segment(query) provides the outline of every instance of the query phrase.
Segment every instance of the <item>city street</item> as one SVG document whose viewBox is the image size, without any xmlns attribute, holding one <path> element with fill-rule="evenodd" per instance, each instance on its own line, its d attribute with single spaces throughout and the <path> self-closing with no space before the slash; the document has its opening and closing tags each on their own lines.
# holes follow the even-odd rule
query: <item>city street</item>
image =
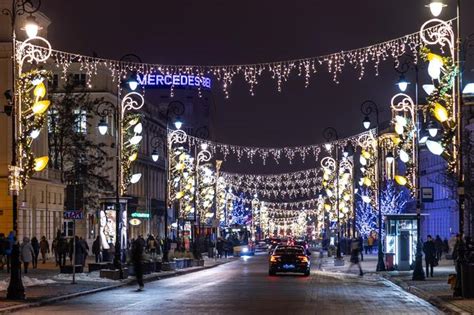
<svg viewBox="0 0 474 315">
<path fill-rule="evenodd" d="M 53 313 L 70 314 L 121 314 L 126 313 L 137 314 L 292 314 L 439 314 L 439 311 L 428 303 L 404 291 L 376 275 L 368 274 L 361 278 L 354 274 L 329 273 L 317 271 L 317 259 L 313 258 L 313 269 L 310 277 L 287 275 L 272 277 L 268 276 L 267 255 L 259 255 L 246 258 L 210 269 L 173 278 L 147 283 L 143 292 L 135 292 L 136 287 L 131 286 L 86 296 L 39 308 L 32 308 L 15 314 L 49 314 Z"/>
</svg>

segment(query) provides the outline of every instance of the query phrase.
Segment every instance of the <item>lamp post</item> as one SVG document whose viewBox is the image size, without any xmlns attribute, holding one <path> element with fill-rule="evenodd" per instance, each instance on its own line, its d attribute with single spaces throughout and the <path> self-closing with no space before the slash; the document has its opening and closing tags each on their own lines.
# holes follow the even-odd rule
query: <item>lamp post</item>
<svg viewBox="0 0 474 315">
<path fill-rule="evenodd" d="M 139 110 L 144 104 L 144 99 L 142 95 L 133 91 L 126 94 L 123 98 L 121 102 L 115 105 L 109 101 L 105 101 L 99 104 L 97 108 L 97 113 L 101 118 L 98 127 L 100 135 L 105 135 L 108 130 L 108 124 L 106 118 L 113 114 L 115 127 L 114 134 L 116 150 L 116 182 L 115 199 L 116 221 L 116 235 L 114 262 L 114 267 L 119 270 L 120 278 L 123 278 L 122 260 L 123 248 L 126 244 L 122 244 L 122 235 L 124 226 L 122 217 L 123 213 L 120 202 L 121 197 L 128 180 L 132 183 L 138 182 L 142 174 L 134 174 L 129 179 L 124 178 L 122 164 L 124 143 L 124 135 L 126 126 L 123 126 L 123 122 L 126 112 L 132 110 Z M 133 136 L 127 141 L 126 146 L 137 146 L 141 140 L 142 127 L 141 122 L 136 122 L 133 126 Z M 129 161 L 136 160 L 136 153 L 128 157 Z"/>
<path fill-rule="evenodd" d="M 185 105 L 181 102 L 176 100 L 169 103 L 166 110 L 164 117 L 166 124 L 166 135 L 164 138 L 164 159 L 165 171 L 166 175 L 164 188 L 165 192 L 165 196 L 164 197 L 165 201 L 164 228 L 163 261 L 168 262 L 168 252 L 169 248 L 168 241 L 168 210 L 170 206 L 169 190 L 170 180 L 170 148 L 172 144 L 170 140 L 170 134 L 168 134 L 169 127 L 169 123 L 172 117 L 174 117 L 174 124 L 176 131 L 181 129 L 183 123 L 179 117 L 184 114 L 185 110 Z"/>
<path fill-rule="evenodd" d="M 3 112 L 12 117 L 12 155 L 11 164 L 9 167 L 9 188 L 12 199 L 12 212 L 14 239 L 11 256 L 10 282 L 7 291 L 7 299 L 20 300 L 25 299 L 25 292 L 21 277 L 20 257 L 20 249 L 16 238 L 18 234 L 18 194 L 21 189 L 19 176 L 22 169 L 22 153 L 20 148 L 19 135 L 21 126 L 22 106 L 22 99 L 17 80 L 22 74 L 22 69 L 24 61 L 35 62 L 43 62 L 47 60 L 51 53 L 51 45 L 47 40 L 36 35 L 41 28 L 37 23 L 33 14 L 39 10 L 42 1 L 35 2 L 28 0 L 13 0 L 11 7 L 2 9 L 2 14 L 10 17 L 12 41 L 11 43 L 12 55 L 12 87 L 13 93 L 9 90 L 5 92 L 8 103 Z M 17 52 L 16 39 L 16 18 L 24 14 L 28 14 L 24 28 L 28 38 L 22 43 Z M 33 52 L 31 41 L 43 42 L 48 48 L 43 51 L 37 51 Z M 41 169 L 47 165 L 47 159 L 43 159 L 44 163 Z M 38 114 L 43 114 L 47 108 L 46 109 Z M 36 138 L 36 136 L 31 136 L 32 139 Z"/>
<path fill-rule="evenodd" d="M 336 260 L 342 260 L 340 244 L 340 226 L 339 203 L 339 148 L 336 144 L 335 149 L 335 158 L 334 163 L 336 175 L 335 183 L 336 193 L 336 202 L 337 224 L 337 232 L 336 255 Z M 328 127 L 323 130 L 323 135 L 324 139 L 328 142 L 332 141 L 336 141 L 339 139 L 338 134 L 336 129 L 332 127 Z"/>
<path fill-rule="evenodd" d="M 382 217 L 380 197 L 381 181 L 380 163 L 379 159 L 381 150 L 380 151 L 379 136 L 380 129 L 379 114 L 378 107 L 376 103 L 370 100 L 365 100 L 361 105 L 361 112 L 364 116 L 363 124 L 365 129 L 369 129 L 371 125 L 370 116 L 374 112 L 376 119 L 376 166 L 376 180 L 378 183 L 378 191 L 376 191 L 377 196 L 376 199 L 378 211 L 378 260 L 377 264 L 376 271 L 386 271 L 384 260 L 383 248 L 382 239 Z"/>
<path fill-rule="evenodd" d="M 456 173 L 458 180 L 457 186 L 459 201 L 458 205 L 459 215 L 459 232 L 462 236 L 464 232 L 464 222 L 465 218 L 464 214 L 465 208 L 464 183 L 465 176 L 463 168 L 463 155 L 462 140 L 463 134 L 462 103 L 462 71 L 455 76 L 453 94 L 454 110 L 456 125 L 456 129 L 454 155 L 456 162 Z M 451 32 L 438 33 L 431 36 L 432 41 L 427 41 L 426 38 L 422 38 L 425 44 L 441 44 L 443 47 L 447 42 L 450 49 L 451 55 L 456 65 L 461 69 L 463 68 L 461 56 L 462 50 L 463 45 L 461 35 L 461 0 L 456 0 L 456 31 L 455 36 L 452 31 L 452 27 L 448 26 Z M 425 23 L 424 26 L 432 21 L 438 22 L 442 20 L 436 19 L 442 12 L 443 8 L 447 6 L 442 0 L 430 0 L 429 4 L 425 6 L 430 9 L 431 13 L 435 18 Z M 469 45 L 470 38 L 468 37 L 464 44 Z"/>
</svg>

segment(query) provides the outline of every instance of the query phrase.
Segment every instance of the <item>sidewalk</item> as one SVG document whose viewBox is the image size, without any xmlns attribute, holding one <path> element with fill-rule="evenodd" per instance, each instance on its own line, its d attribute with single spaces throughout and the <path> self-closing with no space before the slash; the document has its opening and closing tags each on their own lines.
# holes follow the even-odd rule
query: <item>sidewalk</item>
<svg viewBox="0 0 474 315">
<path fill-rule="evenodd" d="M 26 276 L 23 273 L 23 283 L 25 287 L 26 301 L 11 301 L 6 299 L 6 291 L 10 276 L 5 270 L 0 271 L 0 313 L 15 311 L 24 308 L 38 306 L 83 295 L 111 289 L 132 284 L 136 281 L 134 277 L 122 280 L 113 280 L 100 278 L 99 271 L 88 273 L 76 274 L 76 284 L 71 284 L 73 275 L 59 274 L 59 270 L 52 261 L 45 264 L 38 264 L 38 269 L 31 269 Z M 233 261 L 233 258 L 216 260 L 205 257 L 204 267 L 193 267 L 171 271 L 164 271 L 152 273 L 144 276 L 145 281 L 148 282 L 185 274 L 215 267 L 222 264 Z"/>
<path fill-rule="evenodd" d="M 442 310 L 453 314 L 474 314 L 474 299 L 468 299 L 454 298 L 452 290 L 447 282 L 449 274 L 455 273 L 453 261 L 451 260 L 442 259 L 437 267 L 434 268 L 434 277 L 426 278 L 426 281 L 412 281 L 412 271 L 390 271 L 375 273 L 377 262 L 377 254 L 370 255 L 364 255 L 364 261 L 360 263 L 365 274 L 377 274 L 389 280 L 395 284 L 425 300 L 436 306 Z M 325 256 L 322 261 L 318 259 L 317 264 L 323 271 L 340 272 L 346 273 L 350 264 L 349 257 L 345 257 L 345 266 L 334 267 L 333 257 L 329 258 Z M 358 274 L 357 266 L 353 266 L 350 273 Z"/>
</svg>

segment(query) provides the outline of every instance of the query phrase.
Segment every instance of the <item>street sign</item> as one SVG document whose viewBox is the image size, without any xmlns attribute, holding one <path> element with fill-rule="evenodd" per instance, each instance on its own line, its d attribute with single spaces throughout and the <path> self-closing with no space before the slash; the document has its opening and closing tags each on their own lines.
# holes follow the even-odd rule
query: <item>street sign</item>
<svg viewBox="0 0 474 315">
<path fill-rule="evenodd" d="M 422 198 L 422 202 L 433 202 L 434 200 L 434 198 L 433 187 L 422 187 L 421 190 Z"/>
<path fill-rule="evenodd" d="M 134 218 L 150 219 L 148 218 L 150 217 L 149 213 L 135 212 L 133 213 L 131 213 L 131 217 Z"/>
<path fill-rule="evenodd" d="M 64 219 L 82 219 L 84 218 L 83 211 L 81 210 L 65 210 L 64 213 Z"/>
</svg>

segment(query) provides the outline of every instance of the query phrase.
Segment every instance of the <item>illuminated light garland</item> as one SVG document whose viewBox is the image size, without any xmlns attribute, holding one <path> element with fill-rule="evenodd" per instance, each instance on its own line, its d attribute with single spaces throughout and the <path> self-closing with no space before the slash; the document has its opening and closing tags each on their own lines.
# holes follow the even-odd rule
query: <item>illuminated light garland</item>
<svg viewBox="0 0 474 315">
<path fill-rule="evenodd" d="M 367 134 L 361 135 L 358 140 L 358 146 L 362 148 L 361 157 L 364 157 L 366 163 L 361 170 L 362 174 L 362 177 L 358 185 L 368 188 L 367 193 L 363 197 L 364 201 L 372 204 L 373 209 L 377 209 L 378 200 L 377 196 L 378 190 L 377 167 L 377 136 L 374 129 L 374 131 Z"/>
<path fill-rule="evenodd" d="M 255 157 L 259 157 L 264 165 L 265 165 L 268 158 L 272 158 L 278 165 L 283 156 L 287 158 L 291 165 L 296 156 L 299 156 L 303 164 L 308 156 L 312 156 L 315 162 L 319 160 L 320 153 L 324 150 L 328 151 L 326 147 L 329 146 L 329 151 L 335 148 L 345 149 L 349 144 L 356 146 L 359 138 L 363 135 L 368 134 L 373 132 L 373 130 L 368 130 L 356 135 L 349 137 L 326 143 L 306 145 L 307 146 L 282 147 L 278 148 L 268 147 L 263 147 L 243 146 L 219 143 L 191 136 L 186 137 L 189 146 L 199 146 L 202 144 L 207 144 L 211 152 L 215 155 L 217 154 L 222 155 L 224 161 L 226 161 L 229 155 L 234 156 L 238 162 L 241 162 L 242 158 L 247 158 L 253 165 Z"/>
<path fill-rule="evenodd" d="M 402 93 L 399 93 L 391 98 L 392 124 L 396 124 L 403 117 L 405 124 L 403 132 L 399 134 L 397 144 L 394 143 L 394 147 L 398 153 L 400 159 L 405 165 L 405 174 L 396 174 L 393 177 L 399 185 L 406 186 L 411 192 L 413 197 L 416 193 L 416 174 L 415 170 L 416 150 L 417 135 L 416 120 L 416 106 L 410 96 Z"/>
<path fill-rule="evenodd" d="M 81 70 L 87 73 L 87 86 L 91 86 L 91 77 L 97 74 L 100 68 L 107 68 L 114 79 L 120 81 L 120 78 L 131 72 L 143 75 L 158 73 L 170 75 L 181 74 L 198 76 L 211 75 L 221 82 L 221 86 L 226 96 L 229 97 L 229 90 L 236 77 L 242 77 L 249 86 L 249 91 L 253 95 L 255 89 L 264 73 L 269 73 L 272 79 L 276 81 L 277 90 L 281 92 L 283 84 L 292 77 L 305 77 L 305 87 L 309 86 L 311 77 L 317 73 L 320 68 L 326 69 L 332 76 L 333 81 L 337 83 L 339 75 L 343 72 L 346 65 L 359 70 L 359 80 L 364 77 L 367 65 L 372 62 L 377 76 L 380 62 L 384 61 L 390 58 L 395 59 L 398 63 L 398 58 L 406 53 L 416 56 L 416 52 L 422 44 L 422 34 L 416 32 L 398 38 L 361 48 L 319 56 L 289 60 L 249 64 L 221 65 L 172 65 L 140 63 L 113 60 L 88 56 L 55 50 L 53 50 L 51 56 L 55 63 L 61 68 L 63 75 L 66 75 L 71 64 L 79 62 Z M 435 32 L 443 26 L 435 25 L 422 31 L 427 32 Z M 40 50 L 45 49 L 38 46 L 34 48 Z"/>
</svg>

